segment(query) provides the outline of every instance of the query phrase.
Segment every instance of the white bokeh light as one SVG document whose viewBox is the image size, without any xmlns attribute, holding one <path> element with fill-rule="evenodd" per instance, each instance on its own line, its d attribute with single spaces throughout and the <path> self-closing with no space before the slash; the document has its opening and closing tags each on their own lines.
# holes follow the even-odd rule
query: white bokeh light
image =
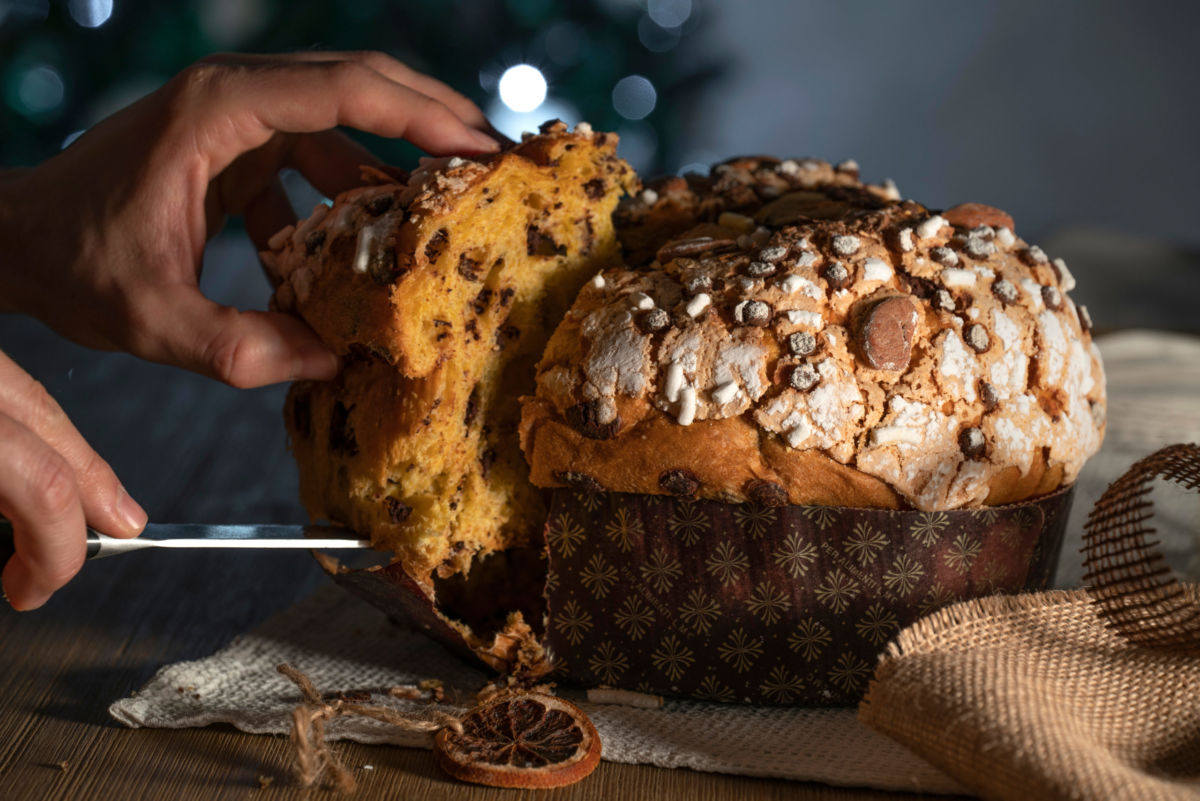
<svg viewBox="0 0 1200 801">
<path fill-rule="evenodd" d="M 529 64 L 520 64 L 507 69 L 500 78 L 498 88 L 501 101 L 514 112 L 525 113 L 534 111 L 545 102 L 547 91 L 547 83 L 541 71 Z"/>
<path fill-rule="evenodd" d="M 615 110 L 623 117 L 630 120 L 640 120 L 646 117 L 654 110 L 657 100 L 657 93 L 652 83 L 645 77 L 638 75 L 631 75 L 623 78 L 614 86 L 612 93 L 612 102 Z"/>
<path fill-rule="evenodd" d="M 113 9 L 113 0 L 69 0 L 68 9 L 73 20 L 82 27 L 89 28 L 96 28 L 101 26 L 111 17 Z"/>
</svg>

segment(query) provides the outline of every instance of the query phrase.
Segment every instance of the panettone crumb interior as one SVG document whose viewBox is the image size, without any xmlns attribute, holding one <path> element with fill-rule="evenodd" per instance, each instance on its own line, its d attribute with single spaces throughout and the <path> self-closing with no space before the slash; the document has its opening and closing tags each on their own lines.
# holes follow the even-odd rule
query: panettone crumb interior
<svg viewBox="0 0 1200 801">
<path fill-rule="evenodd" d="M 487 576 L 513 574 L 501 564 L 528 561 L 519 550 L 539 543 L 546 512 L 542 492 L 532 485 L 518 445 L 519 397 L 532 391 L 536 364 L 549 337 L 586 279 L 620 258 L 610 219 L 618 199 L 637 179 L 613 154 L 616 139 L 557 135 L 500 156 L 484 170 L 471 161 L 461 178 L 434 165 L 424 195 L 418 172 L 388 218 L 377 223 L 376 247 L 393 248 L 395 255 L 354 257 L 367 268 L 337 275 L 339 282 L 361 282 L 362 295 L 385 296 L 378 284 L 388 281 L 385 331 L 362 325 L 341 341 L 321 330 L 320 286 L 313 287 L 306 319 L 344 351 L 345 367 L 335 382 L 296 384 L 289 396 L 287 418 L 301 472 L 301 495 L 311 515 L 369 532 L 375 547 L 392 550 L 416 580 L 437 591 L 438 602 L 460 620 L 480 622 L 497 609 L 531 611 L 529 598 L 495 605 L 496 594 L 513 595 Z M 476 612 L 466 581 L 487 583 L 488 612 Z M 360 251 L 363 226 L 351 224 L 346 236 L 356 235 Z M 340 205 L 362 201 L 340 199 L 328 217 L 337 219 Z M 337 254 L 336 231 L 325 247 Z M 369 309 L 361 318 L 379 318 L 381 311 Z M 341 245 L 344 262 L 351 246 Z"/>
</svg>

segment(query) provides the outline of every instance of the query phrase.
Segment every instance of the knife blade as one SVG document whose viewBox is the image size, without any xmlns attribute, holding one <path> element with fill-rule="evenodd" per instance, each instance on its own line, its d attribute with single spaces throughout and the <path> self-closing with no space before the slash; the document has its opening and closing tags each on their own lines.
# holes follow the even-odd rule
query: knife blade
<svg viewBox="0 0 1200 801">
<path fill-rule="evenodd" d="M 91 560 L 149 549 L 370 549 L 370 542 L 349 529 L 323 525 L 219 525 L 197 524 L 151 524 L 147 525 L 141 536 L 129 539 L 109 537 L 89 527 L 87 531 L 87 559 Z M 12 525 L 8 520 L 0 518 L 0 565 L 15 553 Z"/>
</svg>

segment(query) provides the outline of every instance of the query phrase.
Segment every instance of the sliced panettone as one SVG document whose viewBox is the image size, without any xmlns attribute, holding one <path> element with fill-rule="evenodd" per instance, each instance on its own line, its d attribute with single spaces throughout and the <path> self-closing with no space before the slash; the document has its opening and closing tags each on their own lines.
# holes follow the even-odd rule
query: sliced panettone
<svg viewBox="0 0 1200 801">
<path fill-rule="evenodd" d="M 345 193 L 294 228 L 278 233 L 263 261 L 281 277 L 274 304 L 301 315 L 345 360 L 340 377 L 328 383 L 300 382 L 289 393 L 285 416 L 300 474 L 302 499 L 313 519 L 326 519 L 369 534 L 375 547 L 394 551 L 407 573 L 432 599 L 434 579 L 465 575 L 487 555 L 539 543 L 546 510 L 518 448 L 519 396 L 533 390 L 534 367 L 549 336 L 587 278 L 620 260 L 611 217 L 620 196 L 637 188 L 635 174 L 615 154 L 617 137 L 555 122 L 504 153 L 476 160 L 442 159 L 426 162 L 406 184 L 381 182 Z"/>
</svg>

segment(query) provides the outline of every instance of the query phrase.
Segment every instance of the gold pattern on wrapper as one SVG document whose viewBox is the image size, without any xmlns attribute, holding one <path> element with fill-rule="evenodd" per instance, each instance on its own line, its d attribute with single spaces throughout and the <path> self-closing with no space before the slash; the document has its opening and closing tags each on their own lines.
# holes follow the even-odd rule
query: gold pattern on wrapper
<svg viewBox="0 0 1200 801">
<path fill-rule="evenodd" d="M 565 556 L 570 557 L 585 538 L 585 533 L 583 527 L 574 522 L 571 518 L 564 514 L 554 519 L 547 529 L 547 538 L 551 548 L 560 552 Z"/>
<path fill-rule="evenodd" d="M 629 667 L 629 661 L 625 654 L 610 641 L 605 641 L 597 647 L 588 663 L 590 670 L 598 676 L 605 684 L 616 685 Z"/>
<path fill-rule="evenodd" d="M 879 646 L 888 640 L 899 628 L 896 615 L 882 604 L 877 602 L 870 607 L 855 626 L 856 632 L 873 645 Z"/>
<path fill-rule="evenodd" d="M 685 545 L 690 546 L 694 545 L 702 539 L 708 529 L 708 520 L 697 502 L 679 502 L 670 523 L 670 529 Z"/>
<path fill-rule="evenodd" d="M 893 635 L 922 615 L 964 598 L 1046 587 L 1056 561 L 1071 495 L 1069 487 L 1037 501 L 985 510 L 929 512 L 819 507 L 769 507 L 657 496 L 554 491 L 547 529 L 549 560 L 547 645 L 557 661 L 556 678 L 586 686 L 605 685 L 645 692 L 741 703 L 830 705 L 855 703 L 862 695 L 877 655 Z"/>
<path fill-rule="evenodd" d="M 647 562 L 639 567 L 640 574 L 644 582 L 655 590 L 659 594 L 664 594 L 670 591 L 675 582 L 682 574 L 682 569 L 680 563 L 665 552 L 660 550 L 652 552 Z"/>
<path fill-rule="evenodd" d="M 888 544 L 888 538 L 880 531 L 865 523 L 857 523 L 854 528 L 851 536 L 846 543 L 846 552 L 851 556 L 863 567 L 868 567 Z"/>
<path fill-rule="evenodd" d="M 733 630 L 726 641 L 718 649 L 719 656 L 739 673 L 744 673 L 750 669 L 762 654 L 763 647 L 758 638 L 739 627 Z"/>
<path fill-rule="evenodd" d="M 782 666 L 776 666 L 771 672 L 767 679 L 759 688 L 766 697 L 777 703 L 786 704 L 793 700 L 804 690 L 804 682 L 799 676 L 792 673 L 786 668 Z"/>
<path fill-rule="evenodd" d="M 592 627 L 592 615 L 581 608 L 578 603 L 572 600 L 567 602 L 555 618 L 556 629 L 563 635 L 572 646 L 576 646 L 583 642 Z"/>
<path fill-rule="evenodd" d="M 775 563 L 786 571 L 788 575 L 795 579 L 805 575 L 808 569 L 817 558 L 817 550 L 814 545 L 804 540 L 798 533 L 793 532 L 787 535 L 779 549 L 775 554 Z"/>
<path fill-rule="evenodd" d="M 946 514 L 942 512 L 922 512 L 912 524 L 909 530 L 912 536 L 925 547 L 932 547 L 940 538 L 943 531 L 949 524 Z"/>
<path fill-rule="evenodd" d="M 642 538 L 641 522 L 631 516 L 629 510 L 619 507 L 614 513 L 612 519 L 605 525 L 605 532 L 620 548 L 624 552 L 631 550 L 633 541 Z"/>
<path fill-rule="evenodd" d="M 819 658 L 826 647 L 832 642 L 832 638 L 827 628 L 813 618 L 809 617 L 798 622 L 795 632 L 788 639 L 788 644 L 791 649 L 801 654 L 806 661 L 810 662 Z"/>
<path fill-rule="evenodd" d="M 593 596 L 598 600 L 603 600 L 607 595 L 609 591 L 619 581 L 617 569 L 607 562 L 601 554 L 594 554 L 589 561 L 587 566 L 580 574 L 580 579 L 585 587 L 589 589 Z"/>
<path fill-rule="evenodd" d="M 707 633 L 711 628 L 713 623 L 722 616 L 722 607 L 716 600 L 707 596 L 703 590 L 693 589 L 689 593 L 685 602 L 679 609 L 680 618 L 686 628 L 690 628 L 694 634 Z"/>
</svg>

